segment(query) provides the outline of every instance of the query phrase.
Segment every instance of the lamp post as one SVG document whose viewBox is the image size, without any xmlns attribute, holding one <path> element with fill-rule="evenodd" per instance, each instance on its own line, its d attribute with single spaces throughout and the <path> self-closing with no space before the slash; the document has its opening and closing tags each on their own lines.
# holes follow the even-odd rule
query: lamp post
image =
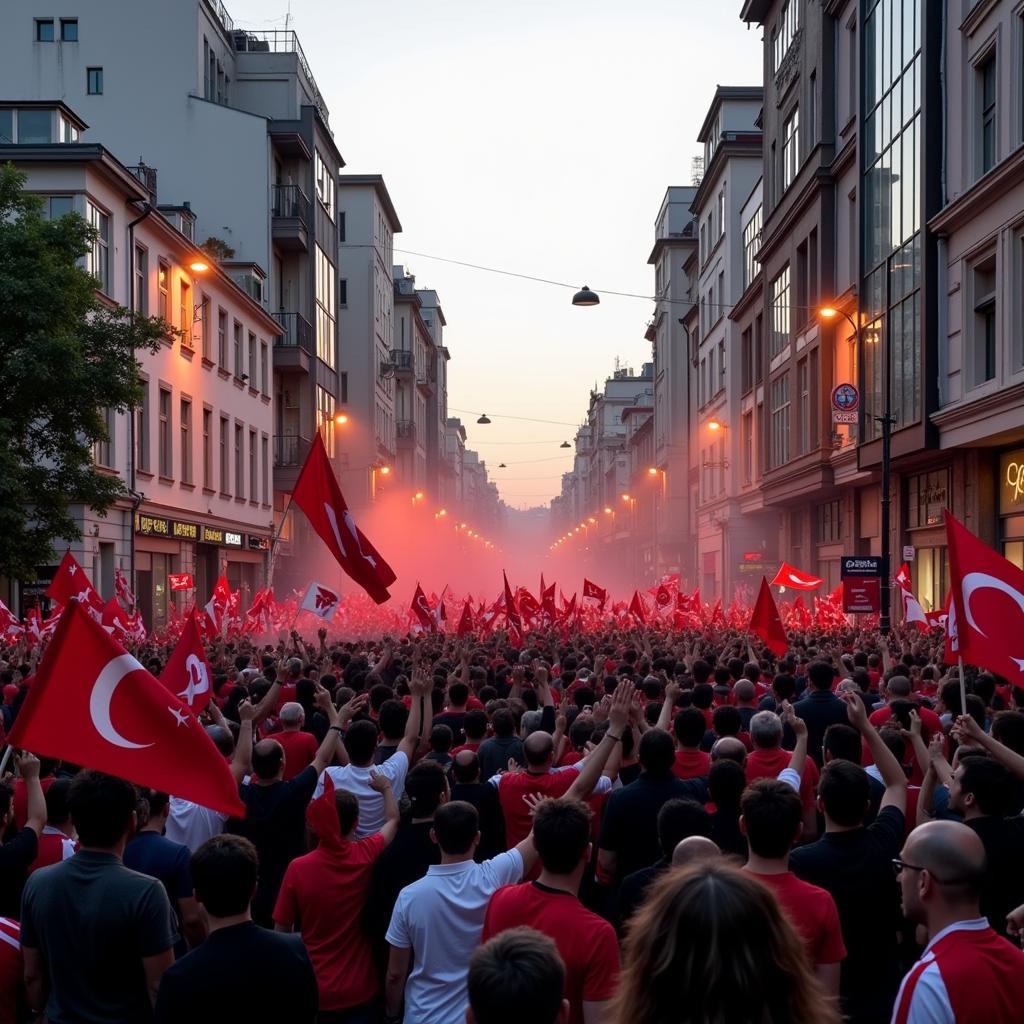
<svg viewBox="0 0 1024 1024">
<path fill-rule="evenodd" d="M 882 414 L 873 418 L 881 425 L 882 454 L 881 459 L 881 536 L 882 585 L 880 591 L 880 604 L 879 627 L 884 636 L 891 630 L 891 565 L 890 513 L 891 503 L 890 469 L 891 453 L 891 433 L 895 420 L 891 406 L 889 333 L 886 325 L 883 331 L 883 407 Z M 846 313 L 831 306 L 825 306 L 818 310 L 819 318 L 827 321 L 841 315 L 850 325 L 854 332 L 855 344 L 858 355 L 858 365 L 862 367 L 861 336 L 858 323 Z"/>
</svg>

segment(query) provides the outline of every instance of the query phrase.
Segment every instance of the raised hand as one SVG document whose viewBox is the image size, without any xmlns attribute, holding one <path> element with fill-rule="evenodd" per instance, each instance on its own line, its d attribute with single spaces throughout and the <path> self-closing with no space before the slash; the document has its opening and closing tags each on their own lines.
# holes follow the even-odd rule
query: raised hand
<svg viewBox="0 0 1024 1024">
<path fill-rule="evenodd" d="M 851 725 L 860 731 L 864 730 L 868 723 L 867 714 L 862 700 L 857 694 L 849 691 L 844 691 L 837 694 L 847 705 L 847 716 Z"/>
<path fill-rule="evenodd" d="M 380 772 L 371 769 L 370 777 L 368 783 L 373 790 L 379 793 L 383 793 L 391 787 L 391 781 L 387 776 Z"/>
</svg>

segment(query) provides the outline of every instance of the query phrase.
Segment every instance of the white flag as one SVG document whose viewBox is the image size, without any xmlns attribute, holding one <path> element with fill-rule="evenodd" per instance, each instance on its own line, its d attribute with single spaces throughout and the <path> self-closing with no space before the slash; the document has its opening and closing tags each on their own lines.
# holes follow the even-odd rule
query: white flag
<svg viewBox="0 0 1024 1024">
<path fill-rule="evenodd" d="M 341 597 L 340 593 L 322 584 L 312 582 L 308 588 L 301 604 L 301 609 L 309 611 L 323 620 L 330 621 L 333 617 L 340 603 Z"/>
</svg>

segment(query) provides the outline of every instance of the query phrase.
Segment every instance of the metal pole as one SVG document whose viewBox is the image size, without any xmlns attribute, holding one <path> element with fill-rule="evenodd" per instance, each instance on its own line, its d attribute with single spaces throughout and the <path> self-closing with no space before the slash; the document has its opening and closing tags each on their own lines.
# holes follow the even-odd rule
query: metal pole
<svg viewBox="0 0 1024 1024">
<path fill-rule="evenodd" d="M 890 333 L 887 319 L 884 326 L 883 360 L 884 382 L 883 413 L 879 420 L 882 426 L 881 507 L 882 554 L 882 579 L 879 625 L 882 635 L 887 635 L 891 627 L 891 550 L 890 517 L 891 489 L 890 479 L 891 431 L 894 421 L 891 405 Z"/>
</svg>

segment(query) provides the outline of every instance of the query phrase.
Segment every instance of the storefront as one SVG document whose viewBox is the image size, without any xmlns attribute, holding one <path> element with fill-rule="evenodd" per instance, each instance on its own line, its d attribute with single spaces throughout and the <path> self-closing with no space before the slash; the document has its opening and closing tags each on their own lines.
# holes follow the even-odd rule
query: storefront
<svg viewBox="0 0 1024 1024">
<path fill-rule="evenodd" d="M 949 587 L 950 573 L 943 512 L 950 505 L 951 467 L 945 466 L 905 477 L 902 487 L 905 498 L 907 536 L 914 551 L 913 582 L 916 597 L 927 612 L 943 608 Z M 899 567 L 896 558 L 901 552 L 898 547 L 894 552 L 894 570 Z"/>
<path fill-rule="evenodd" d="M 999 549 L 1004 557 L 1020 568 L 1024 569 L 1024 448 L 1019 448 L 999 454 L 997 485 L 999 521 Z"/>
</svg>

